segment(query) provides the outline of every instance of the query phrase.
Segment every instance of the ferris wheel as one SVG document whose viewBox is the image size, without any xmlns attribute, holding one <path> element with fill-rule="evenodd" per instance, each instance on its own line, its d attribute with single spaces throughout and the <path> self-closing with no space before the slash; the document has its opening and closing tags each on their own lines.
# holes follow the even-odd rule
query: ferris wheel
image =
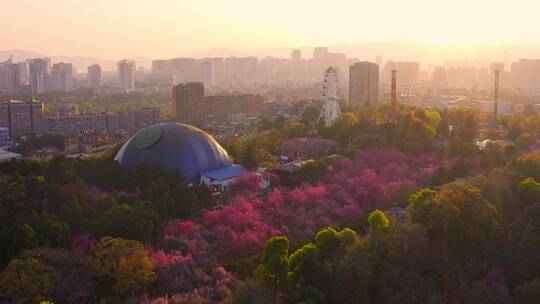
<svg viewBox="0 0 540 304">
<path fill-rule="evenodd" d="M 323 97 L 325 101 L 318 119 L 318 121 L 324 120 L 324 125 L 327 127 L 331 126 L 332 124 L 337 118 L 341 113 L 337 102 L 338 96 L 338 68 L 330 66 L 326 71 L 324 76 L 323 91 Z"/>
</svg>

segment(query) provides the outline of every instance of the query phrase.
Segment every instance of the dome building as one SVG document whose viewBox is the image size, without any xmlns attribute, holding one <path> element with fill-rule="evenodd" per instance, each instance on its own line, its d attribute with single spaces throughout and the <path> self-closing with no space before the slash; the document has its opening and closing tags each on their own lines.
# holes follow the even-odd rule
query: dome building
<svg viewBox="0 0 540 304">
<path fill-rule="evenodd" d="M 225 149 L 209 134 L 195 127 L 178 123 L 161 123 L 141 130 L 127 141 L 118 152 L 115 159 L 122 167 L 128 169 L 142 162 L 156 162 L 170 170 L 179 170 L 185 178 L 188 184 L 193 184 L 203 182 L 202 176 L 206 177 L 205 183 L 218 180 L 224 181 L 230 180 L 237 177 L 243 173 L 244 169 L 241 165 L 233 165 Z"/>
</svg>

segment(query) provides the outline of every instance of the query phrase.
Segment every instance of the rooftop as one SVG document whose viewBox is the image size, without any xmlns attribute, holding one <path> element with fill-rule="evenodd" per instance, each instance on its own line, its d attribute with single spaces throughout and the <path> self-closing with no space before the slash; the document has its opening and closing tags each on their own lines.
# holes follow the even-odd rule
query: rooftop
<svg viewBox="0 0 540 304">
<path fill-rule="evenodd" d="M 21 157 L 21 154 L 14 153 L 9 151 L 1 150 L 0 151 L 0 162 L 6 161 L 10 161 L 9 160 Z"/>
<path fill-rule="evenodd" d="M 240 176 L 245 170 L 243 166 L 242 165 L 234 164 L 232 166 L 214 170 L 208 171 L 201 173 L 202 176 L 208 177 L 215 180 L 225 180 Z"/>
</svg>

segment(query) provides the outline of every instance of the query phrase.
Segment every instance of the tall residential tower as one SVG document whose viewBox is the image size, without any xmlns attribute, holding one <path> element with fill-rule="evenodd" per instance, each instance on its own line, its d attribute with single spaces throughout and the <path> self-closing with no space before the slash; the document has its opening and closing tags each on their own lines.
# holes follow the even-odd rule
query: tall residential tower
<svg viewBox="0 0 540 304">
<path fill-rule="evenodd" d="M 50 58 L 36 58 L 29 61 L 29 80 L 31 88 L 31 92 L 39 94 L 40 93 L 45 93 L 47 90 L 46 81 L 50 71 Z"/>
<path fill-rule="evenodd" d="M 358 62 L 349 67 L 349 105 L 353 107 L 368 106 L 374 106 L 378 103 L 379 85 L 379 68 L 377 64 L 366 61 L 362 62 Z"/>
<path fill-rule="evenodd" d="M 125 92 L 132 92 L 134 89 L 135 75 L 135 71 L 136 65 L 135 61 L 125 59 L 118 62 L 118 72 L 120 85 L 121 89 Z"/>
<path fill-rule="evenodd" d="M 178 122 L 187 123 L 203 123 L 206 119 L 207 109 L 204 97 L 204 84 L 201 82 L 186 82 L 188 83 L 183 83 L 173 86 L 173 114 Z"/>
<path fill-rule="evenodd" d="M 91 87 L 94 91 L 94 95 L 99 95 L 101 91 L 102 82 L 101 69 L 100 65 L 96 64 L 89 66 L 87 70 L 88 72 L 87 77 Z"/>
</svg>

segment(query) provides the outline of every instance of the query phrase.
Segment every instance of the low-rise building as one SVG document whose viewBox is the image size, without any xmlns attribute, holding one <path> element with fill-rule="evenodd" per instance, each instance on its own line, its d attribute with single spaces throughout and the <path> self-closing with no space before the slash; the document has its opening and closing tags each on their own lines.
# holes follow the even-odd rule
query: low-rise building
<svg viewBox="0 0 540 304">
<path fill-rule="evenodd" d="M 42 134 L 42 127 L 44 107 L 43 102 L 33 100 L 25 102 L 26 101 L 20 101 L 10 100 L 6 102 L 0 102 L 0 127 L 8 128 L 9 137 L 12 139 L 31 134 Z"/>
<path fill-rule="evenodd" d="M 28 152 L 28 157 L 33 159 L 40 160 L 50 160 L 55 157 L 63 154 L 61 150 L 57 149 L 56 147 L 48 146 L 41 149 L 36 150 L 29 153 Z"/>
<path fill-rule="evenodd" d="M 64 149 L 64 153 L 67 155 L 73 155 L 80 154 L 81 152 L 80 140 L 79 137 L 70 137 L 72 138 L 68 138 L 64 143 L 65 148 Z"/>
<path fill-rule="evenodd" d="M 236 185 L 240 176 L 247 171 L 245 169 L 242 165 L 234 164 L 232 166 L 214 170 L 203 172 L 201 174 L 200 184 L 204 184 L 209 188 L 213 198 L 214 204 L 217 206 L 221 206 L 229 203 L 231 194 L 231 188 Z M 265 193 L 270 189 L 270 180 L 268 168 L 259 167 L 253 173 L 258 177 L 259 183 L 259 191 L 258 195 Z"/>
<path fill-rule="evenodd" d="M 329 139 L 314 137 L 300 137 L 296 138 L 291 138 L 286 140 L 283 144 L 281 150 L 281 160 L 284 162 L 288 162 L 296 160 L 314 159 L 326 156 L 333 153 L 339 144 L 336 141 Z"/>
<path fill-rule="evenodd" d="M 157 123 L 160 118 L 160 109 L 156 107 L 131 110 L 124 112 L 107 112 L 91 114 L 75 114 L 46 116 L 44 119 L 44 128 L 46 133 L 59 134 L 67 134 L 76 135 L 86 131 L 115 132 L 119 130 L 124 130 L 128 133 L 131 134 L 144 127 Z"/>
<path fill-rule="evenodd" d="M 105 113 L 73 115 L 62 115 L 46 116 L 44 120 L 45 130 L 46 133 L 59 134 L 78 134 L 82 132 L 99 130 L 102 131 L 114 131 L 119 129 L 118 114 L 116 113 L 107 112 Z"/>
<path fill-rule="evenodd" d="M 160 112 L 160 108 L 156 107 L 147 107 L 118 113 L 119 117 L 118 120 L 119 128 L 126 131 L 129 134 L 133 134 L 140 129 L 145 127 L 150 126 L 160 121 L 161 116 Z"/>
<path fill-rule="evenodd" d="M 291 173 L 295 173 L 297 171 L 302 167 L 307 164 L 314 162 L 314 160 L 312 159 L 308 159 L 304 160 L 296 160 L 291 162 L 283 163 L 279 165 L 278 164 L 277 170 L 291 174 Z"/>
<path fill-rule="evenodd" d="M 119 138 L 110 135 L 110 134 L 103 132 L 84 132 L 79 138 L 80 147 L 80 151 L 85 154 L 97 154 L 113 149 L 119 142 Z"/>
<path fill-rule="evenodd" d="M 14 153 L 9 151 L 1 150 L 0 151 L 0 163 L 3 162 L 9 161 L 15 159 L 17 159 L 21 157 L 21 154 Z"/>
</svg>

